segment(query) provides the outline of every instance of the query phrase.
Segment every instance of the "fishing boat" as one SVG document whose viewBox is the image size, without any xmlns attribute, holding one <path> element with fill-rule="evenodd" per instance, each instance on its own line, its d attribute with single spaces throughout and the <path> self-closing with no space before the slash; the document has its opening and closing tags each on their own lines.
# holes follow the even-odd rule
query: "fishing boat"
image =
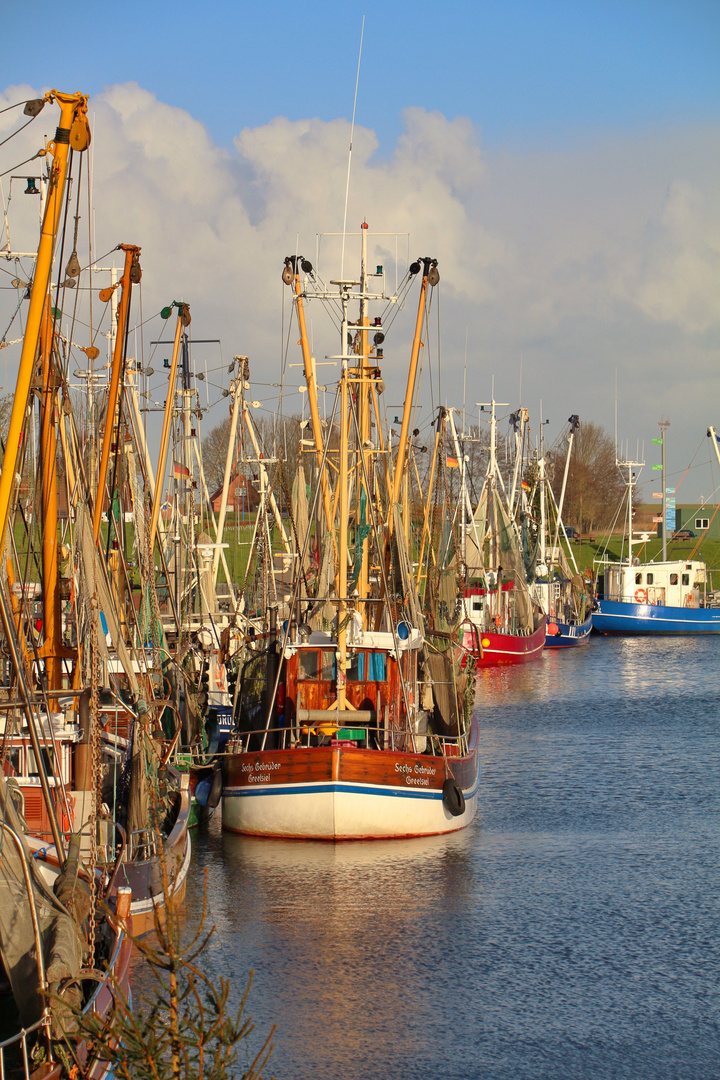
<svg viewBox="0 0 720 1080">
<path fill-rule="evenodd" d="M 439 834 L 465 827 L 475 816 L 479 778 L 477 721 L 469 716 L 473 692 L 472 668 L 462 671 L 453 650 L 427 639 L 409 557 L 409 451 L 411 416 L 417 388 L 422 326 L 430 293 L 440 280 L 436 261 L 426 257 L 411 264 L 396 295 L 387 295 L 383 267 L 369 273 L 367 224 L 361 228 L 361 267 L 358 279 L 340 278 L 326 286 L 308 259 L 291 256 L 284 262 L 283 281 L 293 289 L 310 409 L 312 444 L 308 454 L 314 497 L 308 519 L 316 525 L 322 564 L 312 585 L 303 569 L 312 534 L 309 527 L 299 534 L 291 596 L 270 609 L 267 629 L 250 643 L 237 690 L 237 720 L 223 765 L 222 828 L 244 834 L 325 840 L 368 839 Z M 384 317 L 370 317 L 371 302 L 393 311 L 416 277 L 421 284 L 405 402 L 394 465 L 381 427 L 378 398 L 383 389 Z M 305 303 L 310 297 L 326 301 L 340 314 L 341 352 L 327 360 L 340 363 L 340 376 L 331 420 L 323 426 L 318 408 L 315 366 L 306 330 Z M 358 317 L 351 322 L 350 303 L 359 304 Z"/>
<path fill-rule="evenodd" d="M 707 567 L 703 561 L 692 558 L 643 562 L 634 554 L 635 547 L 645 544 L 649 538 L 647 533 L 638 534 L 633 531 L 633 490 L 637 482 L 635 469 L 645 463 L 637 461 L 624 461 L 617 464 L 627 470 L 626 491 L 626 519 L 627 557 L 625 561 L 613 562 L 605 558 L 598 565 L 597 595 L 593 615 L 593 627 L 602 635 L 678 635 L 720 633 L 720 604 L 716 595 L 708 587 Z M 663 554 L 667 553 L 666 536 L 664 531 Z M 666 492 L 663 468 L 663 495 Z M 662 524 L 667 525 L 667 513 Z"/>
<path fill-rule="evenodd" d="M 190 856 L 187 784 L 167 770 L 167 747 L 160 721 L 168 703 L 161 699 L 160 641 L 150 642 L 140 631 L 135 608 L 124 524 L 129 507 L 135 510 L 136 538 L 143 532 L 144 510 L 134 466 L 135 456 L 126 437 L 121 394 L 132 289 L 141 276 L 138 246 L 123 244 L 124 270 L 100 299 L 117 307 L 112 323 L 111 364 L 102 413 L 90 411 L 87 444 L 83 445 L 68 389 L 68 356 L 77 346 L 60 333 L 62 297 L 81 280 L 76 228 L 72 253 L 58 293 L 51 298 L 50 277 L 68 170 L 69 146 L 80 153 L 89 142 L 83 97 L 52 95 L 65 111 L 53 153 L 17 379 L 0 479 L 0 537 L 5 557 L 0 574 L 0 598 L 5 662 L 0 685 L 3 772 L 12 779 L 18 805 L 30 829 L 28 844 L 50 883 L 62 874 L 70 838 L 79 835 L 85 871 L 94 882 L 96 875 L 132 889 L 136 933 L 153 927 L 156 909 L 164 903 L 163 874 L 169 878 L 169 894 L 179 901 Z M 143 584 L 154 576 L 148 551 L 138 551 Z M 63 487 L 68 509 L 61 525 L 58 509 L 58 489 Z M 90 364 L 99 355 L 96 346 L 82 348 Z M 27 491 L 22 501 L 17 476 L 26 477 Z M 33 468 L 27 458 L 29 446 L 37 449 Z M 100 434 L 99 455 L 93 440 Z"/>
<path fill-rule="evenodd" d="M 499 665 L 524 663 L 542 658 L 546 635 L 546 616 L 531 594 L 528 578 L 532 576 L 531 559 L 525 560 L 521 531 L 516 525 L 497 460 L 496 443 L 496 402 L 493 395 L 491 402 L 481 405 L 481 412 L 489 408 L 490 426 L 490 449 L 485 479 L 477 506 L 473 512 L 464 480 L 461 484 L 462 529 L 466 583 L 463 599 L 463 645 L 475 657 L 478 670 Z M 520 458 L 517 454 L 513 487 L 514 491 L 520 468 Z M 464 477 L 465 453 L 460 455 Z"/>
<path fill-rule="evenodd" d="M 115 888 L 115 859 L 102 873 L 91 856 L 89 870 L 81 854 L 83 842 L 69 794 L 71 746 L 80 745 L 79 732 L 56 713 L 64 662 L 73 660 L 60 635 L 57 545 L 55 430 L 56 393 L 61 383 L 51 362 L 49 284 L 58 226 L 69 176 L 70 149 L 81 155 L 90 141 L 86 95 L 50 92 L 44 98 L 25 102 L 24 114 L 33 120 L 48 102 L 60 106 L 60 120 L 54 140 L 45 148 L 50 166 L 43 188 L 46 195 L 16 389 L 0 475 L 0 547 L 7 556 L 0 574 L 0 616 L 3 638 L 3 685 L 0 695 L 4 724 L 0 798 L 0 931 L 2 1022 L 0 1041 L 0 1075 L 38 1078 L 68 1076 L 69 1062 L 58 1046 L 63 1038 L 76 1064 L 97 1080 L 109 1075 L 102 1047 L 73 1036 L 70 1007 L 110 1017 L 117 987 L 128 995 L 131 945 L 124 932 L 130 914 L 131 890 Z M 22 579 L 13 593 L 18 565 L 14 525 L 18 472 L 22 473 L 21 455 L 27 446 L 26 423 L 33 388 L 39 401 L 43 465 L 40 483 L 44 513 L 37 516 L 43 526 L 42 619 L 36 620 L 37 583 Z M 46 853 L 36 848 L 23 811 L 41 827 L 46 825 L 57 859 L 57 873 L 48 889 Z M 29 797 L 33 788 L 43 802 L 43 810 Z"/>
<path fill-rule="evenodd" d="M 552 487 L 548 482 L 546 457 L 543 447 L 543 426 L 541 422 L 540 452 L 534 470 L 534 487 L 530 494 L 530 505 L 534 507 L 535 499 L 539 503 L 538 548 L 531 591 L 534 598 L 546 615 L 545 648 L 552 649 L 577 647 L 589 641 L 592 627 L 592 588 L 588 579 L 581 575 L 563 523 L 562 514 L 574 436 L 580 425 L 579 417 L 574 413 L 568 420 L 569 429 L 560 497 L 556 505 Z M 567 555 L 560 543 L 561 535 L 567 547 Z"/>
</svg>

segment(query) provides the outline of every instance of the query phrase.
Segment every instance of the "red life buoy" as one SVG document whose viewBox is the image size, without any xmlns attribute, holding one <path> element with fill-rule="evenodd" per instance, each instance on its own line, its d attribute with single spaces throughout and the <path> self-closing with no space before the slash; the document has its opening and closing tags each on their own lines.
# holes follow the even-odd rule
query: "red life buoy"
<svg viewBox="0 0 720 1080">
<path fill-rule="evenodd" d="M 643 604 L 647 602 L 647 591 L 643 589 L 636 589 L 634 596 L 636 602 Z"/>
</svg>

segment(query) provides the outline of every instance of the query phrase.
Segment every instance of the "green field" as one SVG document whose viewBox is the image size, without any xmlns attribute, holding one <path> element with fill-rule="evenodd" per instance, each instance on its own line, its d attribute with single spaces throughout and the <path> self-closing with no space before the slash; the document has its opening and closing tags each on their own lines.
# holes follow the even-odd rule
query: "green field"
<svg viewBox="0 0 720 1080">
<path fill-rule="evenodd" d="M 667 560 L 689 559 L 694 551 L 693 558 L 702 560 L 707 564 L 711 580 L 714 574 L 720 587 L 720 540 L 706 540 L 700 543 L 697 539 L 667 542 Z M 606 538 L 599 534 L 595 534 L 596 543 L 572 541 L 572 550 L 580 571 L 593 566 L 594 560 L 601 557 L 605 551 L 610 559 L 619 560 L 623 545 L 621 535 L 613 535 L 606 545 Z M 643 544 L 634 545 L 633 553 L 641 562 L 658 561 L 662 558 L 662 540 L 656 537 Z M 627 545 L 623 556 L 627 558 Z"/>
<path fill-rule="evenodd" d="M 253 524 L 231 522 L 226 527 L 224 536 L 226 560 L 234 586 L 241 586 L 245 576 L 253 528 Z M 720 540 L 692 540 L 668 541 L 668 559 L 689 559 L 694 552 L 694 558 L 704 560 L 710 572 L 710 589 L 714 576 L 720 588 Z M 613 534 L 608 541 L 599 533 L 595 533 L 595 543 L 572 541 L 571 547 L 580 571 L 591 568 L 604 552 L 614 561 L 620 557 L 622 549 L 622 536 Z M 634 554 L 642 563 L 661 558 L 662 541 L 654 536 L 648 543 L 635 545 Z M 126 545 L 134 584 L 139 585 L 139 577 L 135 563 L 133 544 L 134 530 L 129 523 L 126 527 Z M 17 550 L 24 566 L 27 547 L 27 538 L 22 524 L 16 521 L 14 531 Z M 274 527 L 271 533 L 273 551 L 281 549 L 279 531 Z M 36 566 L 31 563 L 28 569 L 28 580 L 33 581 L 39 580 Z M 224 583 L 226 579 L 221 563 L 218 575 L 218 583 Z M 104 521 L 101 527 L 103 539 L 107 536 L 107 526 Z M 160 561 L 156 553 L 156 565 Z"/>
</svg>

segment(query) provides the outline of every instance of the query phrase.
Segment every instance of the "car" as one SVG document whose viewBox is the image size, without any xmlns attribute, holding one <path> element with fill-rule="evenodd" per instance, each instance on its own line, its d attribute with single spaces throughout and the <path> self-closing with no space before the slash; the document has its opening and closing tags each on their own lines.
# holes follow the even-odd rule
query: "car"
<svg viewBox="0 0 720 1080">
<path fill-rule="evenodd" d="M 565 533 L 568 539 L 573 539 L 577 537 L 578 533 L 577 529 L 571 526 L 567 526 L 565 529 Z"/>
<path fill-rule="evenodd" d="M 695 539 L 696 535 L 695 532 L 689 529 L 680 529 L 675 532 L 672 536 L 672 540 L 686 540 Z"/>
</svg>

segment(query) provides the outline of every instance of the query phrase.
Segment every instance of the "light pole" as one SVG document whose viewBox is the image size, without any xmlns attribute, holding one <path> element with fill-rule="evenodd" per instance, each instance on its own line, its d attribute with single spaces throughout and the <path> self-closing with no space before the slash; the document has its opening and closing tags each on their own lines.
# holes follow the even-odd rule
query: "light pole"
<svg viewBox="0 0 720 1080">
<path fill-rule="evenodd" d="M 662 562 L 667 561 L 667 531 L 668 527 L 667 502 L 666 471 L 666 450 L 665 439 L 666 431 L 670 424 L 670 420 L 660 420 L 659 425 L 661 433 L 661 452 L 662 474 L 662 504 L 663 508 L 662 513 L 663 517 L 662 540 Z"/>
</svg>

